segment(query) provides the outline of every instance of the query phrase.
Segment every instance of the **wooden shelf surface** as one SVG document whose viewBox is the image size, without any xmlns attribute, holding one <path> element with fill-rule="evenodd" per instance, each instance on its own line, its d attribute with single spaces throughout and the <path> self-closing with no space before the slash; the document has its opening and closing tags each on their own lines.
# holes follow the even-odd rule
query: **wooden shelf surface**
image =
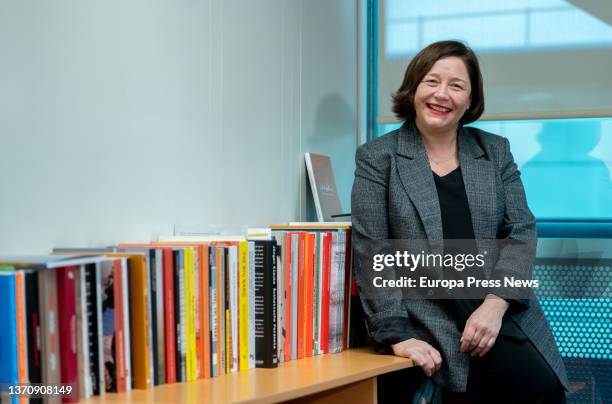
<svg viewBox="0 0 612 404">
<path fill-rule="evenodd" d="M 169 403 L 173 402 L 218 404 L 233 403 L 270 403 L 284 401 L 302 397 L 372 378 L 378 375 L 410 367 L 413 363 L 409 359 L 386 355 L 377 355 L 370 348 L 348 350 L 337 354 L 327 354 L 283 363 L 274 369 L 254 369 L 222 376 L 214 379 L 205 379 L 192 382 L 164 385 L 146 390 L 135 390 L 125 393 L 108 393 L 101 397 L 96 397 L 83 401 L 89 404 L 128 402 L 142 402 Z"/>
</svg>

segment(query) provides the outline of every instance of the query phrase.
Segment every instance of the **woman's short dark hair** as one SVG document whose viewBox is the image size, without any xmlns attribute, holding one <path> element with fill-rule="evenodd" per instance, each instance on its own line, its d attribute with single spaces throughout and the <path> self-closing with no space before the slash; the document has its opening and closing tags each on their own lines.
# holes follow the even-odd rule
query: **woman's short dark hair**
<svg viewBox="0 0 612 404">
<path fill-rule="evenodd" d="M 448 40 L 433 43 L 420 51 L 411 61 L 407 67 L 403 81 L 399 89 L 393 96 L 393 111 L 397 117 L 405 121 L 411 121 L 415 119 L 414 97 L 418 86 L 424 77 L 438 60 L 452 56 L 460 58 L 465 64 L 468 72 L 471 85 L 471 92 L 470 107 L 459 121 L 461 125 L 476 121 L 482 115 L 484 108 L 484 96 L 482 76 L 477 58 L 472 49 L 458 41 Z"/>
</svg>

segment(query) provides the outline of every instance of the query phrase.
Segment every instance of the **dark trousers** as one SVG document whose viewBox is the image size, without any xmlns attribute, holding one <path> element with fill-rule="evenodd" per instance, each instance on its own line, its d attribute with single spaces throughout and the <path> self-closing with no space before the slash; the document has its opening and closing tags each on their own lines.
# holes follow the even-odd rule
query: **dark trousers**
<svg viewBox="0 0 612 404">
<path fill-rule="evenodd" d="M 483 403 L 518 404 L 528 403 L 539 404 L 565 404 L 565 391 L 550 367 L 533 345 L 527 338 L 521 339 L 500 335 L 492 349 L 482 358 L 477 357 L 470 359 L 470 369 L 468 378 L 467 391 L 465 395 L 467 402 L 477 404 Z"/>
</svg>

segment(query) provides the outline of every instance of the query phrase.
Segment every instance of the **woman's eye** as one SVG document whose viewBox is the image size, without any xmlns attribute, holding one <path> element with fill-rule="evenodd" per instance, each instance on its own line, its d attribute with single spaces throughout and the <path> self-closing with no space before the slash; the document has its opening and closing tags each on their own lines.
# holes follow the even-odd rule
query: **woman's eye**
<svg viewBox="0 0 612 404">
<path fill-rule="evenodd" d="M 463 87 L 461 85 L 457 84 L 453 84 L 450 86 L 454 89 L 463 90 Z"/>
<path fill-rule="evenodd" d="M 437 81 L 433 79 L 427 79 L 429 80 L 425 80 L 425 83 L 431 86 L 436 85 L 437 83 Z"/>
</svg>

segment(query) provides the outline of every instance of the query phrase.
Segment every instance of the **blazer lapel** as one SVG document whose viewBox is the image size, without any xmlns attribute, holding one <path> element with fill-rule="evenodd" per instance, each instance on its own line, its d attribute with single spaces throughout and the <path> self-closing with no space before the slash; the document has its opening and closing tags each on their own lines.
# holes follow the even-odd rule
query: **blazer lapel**
<svg viewBox="0 0 612 404">
<path fill-rule="evenodd" d="M 496 228 L 495 213 L 496 209 L 495 176 L 495 170 L 494 163 L 485 159 L 485 152 L 472 136 L 471 136 L 461 127 L 459 138 L 459 146 L 460 150 L 459 155 L 460 165 L 471 215 L 474 232 L 476 239 L 486 239 L 495 238 L 496 232 Z"/>
<path fill-rule="evenodd" d="M 398 139 L 397 155 L 396 159 L 399 177 L 410 199 L 414 204 L 423 224 L 428 240 L 442 240 L 443 236 L 439 201 L 431 169 L 419 134 L 415 125 L 406 123 L 401 127 Z"/>
</svg>

